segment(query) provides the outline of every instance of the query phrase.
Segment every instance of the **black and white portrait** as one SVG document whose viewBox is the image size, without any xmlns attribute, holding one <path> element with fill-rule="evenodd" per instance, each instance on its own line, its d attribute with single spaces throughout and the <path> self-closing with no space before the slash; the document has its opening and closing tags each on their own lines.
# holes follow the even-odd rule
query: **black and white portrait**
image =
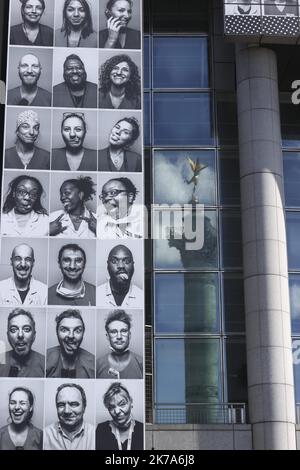
<svg viewBox="0 0 300 470">
<path fill-rule="evenodd" d="M 297 0 L 263 0 L 263 14 L 267 16 L 275 16 L 294 17 L 298 16 L 298 4 Z"/>
<path fill-rule="evenodd" d="M 15 379 L 7 380 L 1 382 L 0 393 L 0 450 L 3 451 L 23 450 L 32 451 L 43 449 L 43 430 L 44 400 L 44 383 L 41 379 L 37 381 L 29 380 L 16 381 Z"/>
<path fill-rule="evenodd" d="M 11 5 L 11 18 L 10 41 L 10 45 L 37 46 L 53 46 L 54 7 L 55 5 L 54 1 L 51 2 L 43 0 L 12 0 Z"/>
<path fill-rule="evenodd" d="M 98 45 L 97 30 L 98 32 L 98 18 L 99 14 L 98 9 L 98 2 L 91 0 L 56 0 L 56 18 L 55 23 L 56 27 L 55 34 L 55 47 L 77 47 L 96 48 Z"/>
<path fill-rule="evenodd" d="M 96 237 L 97 225 L 96 213 L 97 209 L 97 189 L 94 174 L 87 174 L 69 173 L 66 178 L 66 173 L 58 173 L 55 178 L 51 180 L 51 202 L 50 225 L 50 236 L 59 238 L 88 239 L 93 239 Z"/>
<path fill-rule="evenodd" d="M 42 309 L 21 307 L 15 308 L 0 308 L 0 340 L 5 346 L 5 350 L 0 357 L 0 377 L 27 378 L 25 377 L 43 378 L 45 375 L 45 356 L 46 324 L 46 311 Z"/>
<path fill-rule="evenodd" d="M 226 0 L 225 7 L 225 15 L 229 15 L 250 16 L 254 15 L 255 16 L 259 16 L 261 13 L 261 1 L 259 0 Z"/>
<path fill-rule="evenodd" d="M 48 310 L 47 327 L 47 359 L 46 374 L 47 378 L 90 379 L 95 378 L 95 311 L 86 309 L 66 308 L 55 309 Z"/>
<path fill-rule="evenodd" d="M 95 391 L 93 381 L 86 380 L 64 379 L 47 381 L 47 386 L 45 392 L 45 418 L 44 441 L 44 450 L 68 450 L 72 451 L 81 450 L 95 450 L 95 418 L 94 414 L 95 406 Z"/>
<path fill-rule="evenodd" d="M 144 387 L 143 382 L 132 380 L 113 381 L 107 380 L 102 380 L 97 382 L 96 389 L 96 418 L 97 422 L 96 435 L 96 450 L 115 450 L 119 451 L 144 450 L 144 429 L 143 425 L 144 419 Z"/>
<path fill-rule="evenodd" d="M 8 108 L 6 116 L 6 137 L 5 166 L 6 169 L 41 170 L 50 170 L 50 158 L 51 136 L 49 129 L 51 130 L 51 111 L 44 109 L 12 108 Z"/>
<path fill-rule="evenodd" d="M 106 110 L 99 113 L 99 142 L 98 163 L 98 171 L 105 172 L 142 172 L 142 150 L 141 127 L 142 117 L 139 111 L 121 111 L 117 112 Z"/>
<path fill-rule="evenodd" d="M 8 82 L 7 105 L 50 107 L 52 102 L 52 50 L 39 48 L 11 48 L 9 56 Z"/>
<path fill-rule="evenodd" d="M 62 111 L 54 110 L 52 147 L 52 154 L 51 169 L 62 171 L 97 171 L 97 111 L 87 111 L 82 112 L 76 111 Z"/>
<path fill-rule="evenodd" d="M 113 49 L 141 49 L 141 22 L 140 1 L 126 0 L 100 0 L 100 22 L 99 45 L 100 48 Z"/>
<path fill-rule="evenodd" d="M 143 263 L 139 262 L 143 259 L 143 240 L 123 240 L 118 244 L 114 241 L 98 241 L 98 274 L 97 281 L 98 285 L 97 292 L 97 306 L 104 309 L 111 308 L 144 308 L 144 293 L 143 288 L 144 270 Z"/>
<path fill-rule="evenodd" d="M 49 286 L 48 305 L 55 305 L 82 306 L 95 306 L 95 284 L 96 272 L 95 265 L 96 241 L 90 240 L 81 240 L 77 243 L 72 239 L 67 240 L 55 239 L 50 239 L 50 257 L 53 262 L 49 267 Z"/>
<path fill-rule="evenodd" d="M 97 62 L 95 59 L 95 54 L 94 50 L 70 49 L 63 48 L 54 50 L 54 77 L 53 100 L 53 106 L 62 108 L 66 107 L 71 108 L 97 108 L 97 85 L 98 81 Z"/>
<path fill-rule="evenodd" d="M 97 232 L 97 238 L 114 240 L 123 239 L 139 239 L 143 238 L 144 228 L 143 182 L 141 174 L 121 174 L 111 173 L 109 176 L 100 174 L 98 177 L 99 203 L 97 214 L 98 221 Z"/>
<path fill-rule="evenodd" d="M 0 306 L 5 307 L 34 307 L 45 306 L 47 303 L 47 273 L 48 251 L 48 239 L 27 239 L 7 238 L 2 240 L 1 248 L 0 283 Z"/>
<path fill-rule="evenodd" d="M 96 370 L 97 378 L 106 379 L 143 379 L 143 340 L 144 334 L 143 315 L 143 311 L 139 310 L 131 310 L 113 309 L 111 310 L 100 310 L 97 315 L 97 366 Z"/>
<path fill-rule="evenodd" d="M 6 171 L 4 175 L 3 186 L 4 193 L 3 194 L 2 215 L 1 232 L 2 236 L 19 237 L 43 237 L 48 235 L 49 231 L 49 174 L 45 173 L 19 172 Z"/>
<path fill-rule="evenodd" d="M 99 85 L 100 86 L 99 95 L 99 108 L 104 109 L 141 109 L 141 53 L 133 51 L 126 51 L 126 53 L 114 53 L 106 51 L 100 51 L 100 58 Z"/>
</svg>

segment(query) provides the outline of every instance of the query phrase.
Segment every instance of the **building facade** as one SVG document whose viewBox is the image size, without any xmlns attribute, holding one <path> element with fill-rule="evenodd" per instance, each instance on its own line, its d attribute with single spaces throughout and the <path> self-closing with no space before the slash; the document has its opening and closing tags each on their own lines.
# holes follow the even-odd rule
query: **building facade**
<svg viewBox="0 0 300 470">
<path fill-rule="evenodd" d="M 300 399 L 300 301 L 300 262 L 299 249 L 300 221 L 300 144 L 299 105 L 295 102 L 296 80 L 300 80 L 298 45 L 225 40 L 222 1 L 190 0 L 188 6 L 176 0 L 144 0 L 144 99 L 145 191 L 149 217 L 149 239 L 146 244 L 146 448 L 158 450 L 206 450 L 295 449 L 300 446 L 298 403 Z M 160 216 L 162 205 L 185 205 L 192 201 L 205 205 L 204 244 L 201 249 L 187 250 L 181 242 L 169 236 L 162 240 L 152 240 L 153 231 L 159 228 L 163 233 L 167 226 Z M 5 58 L 2 54 L 2 77 L 5 77 Z M 6 24 L 7 10 L 0 14 Z M 200 165 L 197 175 L 194 165 Z"/>
</svg>

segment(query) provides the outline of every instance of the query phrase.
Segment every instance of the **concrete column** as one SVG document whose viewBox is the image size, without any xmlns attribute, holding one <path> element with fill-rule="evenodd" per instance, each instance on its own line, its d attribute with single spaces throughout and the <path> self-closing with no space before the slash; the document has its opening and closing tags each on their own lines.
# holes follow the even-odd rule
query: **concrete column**
<svg viewBox="0 0 300 470">
<path fill-rule="evenodd" d="M 295 405 L 292 356 L 286 238 L 284 206 L 283 170 L 276 54 L 272 50 L 257 46 L 237 45 L 236 51 L 238 112 L 241 177 L 244 272 L 247 346 L 248 384 L 250 421 L 253 427 L 253 449 L 275 450 L 296 448 L 295 431 Z"/>
</svg>

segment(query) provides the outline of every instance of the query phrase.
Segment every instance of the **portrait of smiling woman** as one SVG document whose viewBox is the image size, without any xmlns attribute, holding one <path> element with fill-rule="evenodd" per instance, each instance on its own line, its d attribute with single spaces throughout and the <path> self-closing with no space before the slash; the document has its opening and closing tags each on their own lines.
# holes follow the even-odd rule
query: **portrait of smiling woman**
<svg viewBox="0 0 300 470">
<path fill-rule="evenodd" d="M 0 450 L 42 450 L 43 444 L 43 435 L 42 431 L 34 426 L 31 421 L 34 411 L 34 398 L 33 394 L 29 389 L 22 387 L 15 387 L 9 394 L 8 406 L 9 416 L 9 424 L 0 429 Z"/>
<path fill-rule="evenodd" d="M 10 43 L 13 45 L 53 46 L 53 30 L 51 27 L 41 24 L 41 21 L 46 7 L 45 0 L 20 0 L 21 6 L 21 14 L 23 23 L 12 26 L 10 32 Z"/>
<path fill-rule="evenodd" d="M 49 231 L 49 218 L 46 209 L 42 206 L 41 199 L 44 192 L 42 184 L 33 176 L 22 175 L 15 178 L 10 182 L 8 192 L 3 207 L 1 232 L 3 236 L 32 237 L 47 236 Z"/>
<path fill-rule="evenodd" d="M 93 24 L 91 8 L 87 0 L 65 0 L 62 15 L 62 24 L 61 28 L 57 29 L 55 33 L 55 45 L 63 47 L 87 47 L 92 48 L 97 47 L 97 35 L 93 28 Z"/>
<path fill-rule="evenodd" d="M 116 55 L 111 57 L 101 66 L 100 75 L 100 86 L 99 107 L 109 109 L 141 109 L 141 81 L 138 67 L 129 56 L 124 54 L 125 55 Z"/>
</svg>

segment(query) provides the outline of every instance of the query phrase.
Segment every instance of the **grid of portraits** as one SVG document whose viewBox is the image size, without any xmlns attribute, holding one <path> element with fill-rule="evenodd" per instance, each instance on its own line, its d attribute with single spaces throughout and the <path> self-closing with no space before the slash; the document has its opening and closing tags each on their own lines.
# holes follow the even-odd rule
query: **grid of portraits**
<svg viewBox="0 0 300 470">
<path fill-rule="evenodd" d="M 144 446 L 144 223 L 142 85 L 142 0 L 11 0 L 7 74 L 7 99 L 3 156 L 0 242 L 0 450 L 141 450 Z"/>
</svg>

